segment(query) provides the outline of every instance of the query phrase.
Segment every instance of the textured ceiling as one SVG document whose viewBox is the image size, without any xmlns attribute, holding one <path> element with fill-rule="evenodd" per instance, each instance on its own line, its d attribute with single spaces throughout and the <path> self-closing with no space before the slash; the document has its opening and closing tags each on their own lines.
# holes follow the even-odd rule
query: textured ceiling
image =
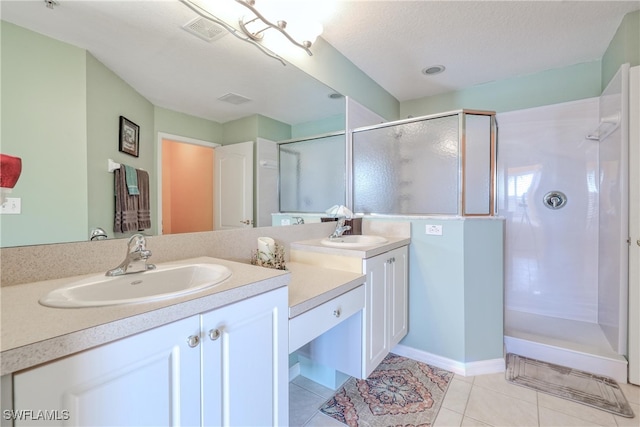
<svg viewBox="0 0 640 427">
<path fill-rule="evenodd" d="M 640 9 L 640 1 L 374 1 L 341 2 L 333 20 L 325 26 L 324 38 L 400 101 L 414 99 L 489 82 L 600 59 L 603 55 L 626 13 Z M 437 64 L 446 66 L 446 72 L 433 76 L 426 76 L 421 73 L 422 68 Z"/>
<path fill-rule="evenodd" d="M 324 38 L 401 102 L 484 83 L 600 59 L 627 12 L 640 9 L 640 1 L 416 1 L 338 0 L 336 14 L 325 26 Z M 228 35 L 210 44 L 199 39 L 180 28 L 197 15 L 178 1 L 95 1 L 61 0 L 53 10 L 46 8 L 42 0 L 2 1 L 0 12 L 2 19 L 86 49 L 155 105 L 222 122 L 257 113 L 292 124 L 297 124 L 338 113 L 342 104 L 327 97 L 331 90 L 290 65 L 286 67 L 263 55 L 255 48 Z M 216 99 L 230 92 L 250 98 L 252 102 L 233 106 Z M 444 73 L 428 77 L 421 74 L 422 68 L 439 63 L 448 67 Z"/>
</svg>

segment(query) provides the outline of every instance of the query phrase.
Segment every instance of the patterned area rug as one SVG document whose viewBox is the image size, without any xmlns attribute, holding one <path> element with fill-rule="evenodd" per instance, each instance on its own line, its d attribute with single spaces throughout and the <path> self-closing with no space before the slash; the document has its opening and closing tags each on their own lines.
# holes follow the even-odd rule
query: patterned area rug
<svg viewBox="0 0 640 427">
<path fill-rule="evenodd" d="M 597 408 L 620 416 L 633 418 L 634 414 L 621 389 L 613 379 L 577 370 L 540 361 L 509 353 L 507 357 L 505 378 L 509 382 L 559 397 Z"/>
<path fill-rule="evenodd" d="M 454 375 L 454 373 L 390 353 L 366 380 L 350 379 L 319 410 L 325 414 L 351 427 L 361 426 L 407 426 L 424 427 L 431 426 L 435 420 L 447 389 Z"/>
</svg>

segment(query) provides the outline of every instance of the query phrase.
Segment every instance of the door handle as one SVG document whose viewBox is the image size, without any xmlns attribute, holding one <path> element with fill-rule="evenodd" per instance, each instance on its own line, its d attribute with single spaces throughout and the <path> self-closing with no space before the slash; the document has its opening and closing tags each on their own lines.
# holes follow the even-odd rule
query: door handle
<svg viewBox="0 0 640 427">
<path fill-rule="evenodd" d="M 252 220 L 248 220 L 248 219 L 246 220 L 241 220 L 240 223 L 242 223 L 246 225 L 250 225 L 254 222 Z"/>
<path fill-rule="evenodd" d="M 190 347 L 194 348 L 194 347 L 198 346 L 198 345 L 200 341 L 200 337 L 197 335 L 192 335 L 187 338 L 187 342 L 189 346 Z"/>
</svg>

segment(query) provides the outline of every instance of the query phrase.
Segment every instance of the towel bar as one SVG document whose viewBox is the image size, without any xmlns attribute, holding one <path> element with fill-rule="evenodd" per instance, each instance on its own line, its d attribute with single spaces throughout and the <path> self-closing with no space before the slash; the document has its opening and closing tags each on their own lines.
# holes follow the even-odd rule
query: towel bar
<svg viewBox="0 0 640 427">
<path fill-rule="evenodd" d="M 108 172 L 112 173 L 113 172 L 121 167 L 121 164 L 116 162 L 111 159 L 108 159 Z M 144 170 L 145 169 L 139 168 L 136 169 Z"/>
</svg>

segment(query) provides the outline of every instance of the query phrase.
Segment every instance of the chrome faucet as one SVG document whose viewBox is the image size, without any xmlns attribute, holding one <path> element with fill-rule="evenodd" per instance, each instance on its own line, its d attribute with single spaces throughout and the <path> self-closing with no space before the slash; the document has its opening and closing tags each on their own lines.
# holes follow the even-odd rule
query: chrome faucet
<svg viewBox="0 0 640 427">
<path fill-rule="evenodd" d="M 351 226 L 345 225 L 346 218 L 345 217 L 341 217 L 339 218 L 338 218 L 336 227 L 334 231 L 329 237 L 331 239 L 341 237 L 345 231 L 351 230 Z"/>
<path fill-rule="evenodd" d="M 106 276 L 116 276 L 155 269 L 156 265 L 147 263 L 147 261 L 152 254 L 151 251 L 147 250 L 145 237 L 141 234 L 134 234 L 129 240 L 127 246 L 127 253 L 123 262 L 113 269 L 106 272 Z"/>
</svg>

